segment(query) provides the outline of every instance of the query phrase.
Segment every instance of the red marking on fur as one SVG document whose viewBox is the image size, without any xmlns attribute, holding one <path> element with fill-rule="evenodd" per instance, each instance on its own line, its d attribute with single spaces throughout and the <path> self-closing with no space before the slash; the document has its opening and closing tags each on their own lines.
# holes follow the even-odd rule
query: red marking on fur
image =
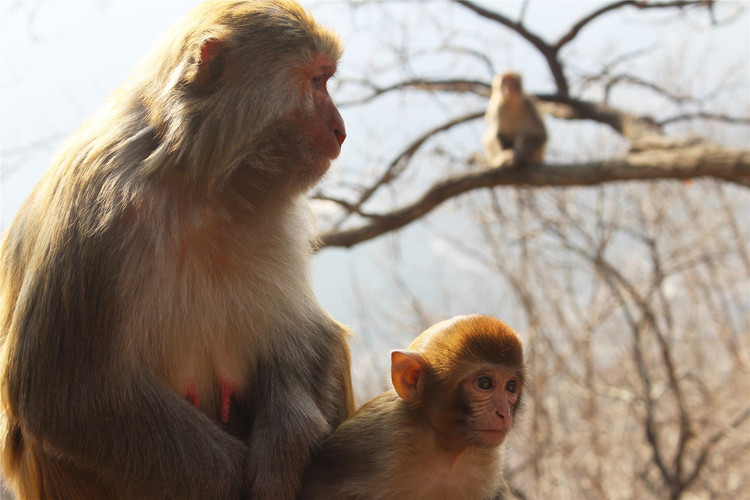
<svg viewBox="0 0 750 500">
<path fill-rule="evenodd" d="M 188 384 L 185 390 L 183 391 L 185 396 L 190 403 L 197 408 L 200 408 L 200 403 L 195 383 L 192 381 L 188 383 Z"/>
<path fill-rule="evenodd" d="M 220 413 L 221 422 L 224 424 L 228 424 L 231 401 L 231 397 L 236 389 L 236 385 L 229 381 L 222 379 L 220 381 L 221 404 Z"/>
</svg>

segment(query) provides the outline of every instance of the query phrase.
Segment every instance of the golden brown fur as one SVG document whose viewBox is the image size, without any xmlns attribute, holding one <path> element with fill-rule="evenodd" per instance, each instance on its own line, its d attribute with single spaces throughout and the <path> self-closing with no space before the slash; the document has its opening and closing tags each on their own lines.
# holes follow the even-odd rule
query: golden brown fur
<svg viewBox="0 0 750 500">
<path fill-rule="evenodd" d="M 521 406 L 525 376 L 522 347 L 518 336 L 504 323 L 490 316 L 459 316 L 437 324 L 425 331 L 404 351 L 394 351 L 392 355 L 392 378 L 395 390 L 387 391 L 364 405 L 325 441 L 307 471 L 299 498 L 319 500 L 334 498 L 380 500 L 400 498 L 414 500 L 476 500 L 509 498 L 509 491 L 502 474 L 501 443 L 511 429 L 516 410 Z M 484 377 L 496 377 L 497 388 L 479 391 L 472 388 L 475 381 Z M 512 394 L 505 391 L 504 381 L 518 385 Z"/>
<path fill-rule="evenodd" d="M 544 123 L 532 99 L 523 93 L 522 78 L 518 73 L 508 72 L 493 78 L 491 96 L 485 116 L 487 129 L 483 137 L 486 159 L 489 164 L 495 166 L 507 164 L 515 166 L 520 166 L 532 163 L 543 163 L 546 143 L 548 137 Z"/>
<path fill-rule="evenodd" d="M 309 284 L 311 217 L 304 194 L 325 172 L 344 138 L 343 123 L 316 75 L 331 76 L 342 50 L 337 38 L 292 1 L 216 1 L 200 6 L 176 26 L 97 115 L 75 133 L 19 212 L 4 238 L 0 260 L 0 388 L 2 392 L 1 444 L 3 472 L 21 499 L 237 498 L 244 492 L 255 498 L 293 498 L 310 452 L 353 409 L 346 330 L 320 309 Z"/>
</svg>

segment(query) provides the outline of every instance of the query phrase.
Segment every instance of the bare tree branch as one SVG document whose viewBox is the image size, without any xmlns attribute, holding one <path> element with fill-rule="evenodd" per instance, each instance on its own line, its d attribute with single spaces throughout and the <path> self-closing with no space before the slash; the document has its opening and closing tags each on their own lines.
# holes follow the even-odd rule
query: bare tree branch
<svg viewBox="0 0 750 500">
<path fill-rule="evenodd" d="M 702 0 L 670 1 L 666 2 L 652 2 L 640 0 L 623 0 L 608 4 L 596 10 L 587 16 L 578 21 L 567 33 L 560 38 L 556 45 L 558 51 L 573 40 L 580 32 L 585 27 L 592 22 L 605 14 L 624 7 L 633 7 L 640 10 L 649 9 L 685 8 L 690 6 L 709 7 L 713 2 Z"/>
<path fill-rule="evenodd" d="M 569 95 L 569 88 L 567 80 L 565 76 L 562 63 L 558 59 L 558 49 L 543 40 L 541 37 L 525 28 L 522 23 L 522 19 L 518 22 L 513 21 L 501 14 L 484 8 L 470 1 L 462 0 L 454 0 L 459 4 L 481 16 L 499 23 L 514 31 L 531 44 L 540 52 L 547 62 L 555 82 L 558 93 L 564 96 Z"/>
<path fill-rule="evenodd" d="M 523 24 L 524 7 L 519 21 L 513 21 L 499 12 L 489 10 L 468 0 L 454 0 L 459 4 L 481 16 L 499 23 L 515 32 L 536 48 L 545 59 L 555 82 L 558 93 L 563 96 L 569 96 L 569 85 L 565 75 L 564 66 L 559 57 L 560 51 L 578 35 L 584 27 L 605 14 L 624 7 L 634 7 L 638 9 L 657 9 L 684 8 L 692 6 L 706 6 L 710 9 L 713 2 L 702 0 L 691 0 L 660 2 L 650 2 L 639 0 L 621 0 L 604 6 L 596 10 L 576 23 L 554 44 L 547 43 L 543 38 L 526 28 Z"/>
<path fill-rule="evenodd" d="M 350 204 L 339 200 L 333 200 L 346 208 L 349 213 L 358 213 L 362 214 L 361 207 L 377 190 L 393 181 L 404 171 L 410 160 L 423 145 L 427 140 L 440 133 L 448 130 L 456 126 L 480 117 L 485 113 L 482 112 L 475 112 L 459 117 L 430 130 L 415 140 L 389 164 L 384 173 L 368 188 L 364 191 L 356 202 Z M 317 194 L 312 198 L 321 199 L 326 199 L 323 195 Z"/>
<path fill-rule="evenodd" d="M 639 2 L 632 0 L 623 0 L 606 5 L 596 10 L 583 18 L 573 25 L 568 32 L 559 39 L 556 45 L 558 50 L 569 43 L 579 34 L 581 30 L 593 21 L 605 14 L 625 6 L 631 6 L 643 2 Z"/>
<path fill-rule="evenodd" d="M 606 82 L 604 86 L 605 92 L 605 102 L 607 102 L 613 88 L 617 85 L 622 83 L 645 88 L 650 90 L 678 104 L 682 104 L 696 100 L 695 96 L 687 95 L 676 95 L 664 88 L 654 83 L 639 77 L 627 74 L 618 74 L 616 75 L 610 75 L 606 77 Z"/>
<path fill-rule="evenodd" d="M 725 115 L 725 114 L 705 112 L 695 112 L 691 113 L 684 113 L 668 118 L 656 121 L 659 126 L 665 126 L 669 124 L 682 121 L 697 120 L 709 120 L 739 125 L 750 125 L 750 118 Z"/>
<path fill-rule="evenodd" d="M 608 125 L 617 132 L 632 139 L 638 139 L 646 135 L 661 133 L 663 126 L 680 121 L 702 119 L 741 125 L 750 125 L 750 118 L 707 112 L 683 113 L 666 119 L 658 120 L 645 116 L 632 115 L 603 103 L 582 100 L 558 94 L 538 94 L 534 96 L 542 103 L 541 108 L 544 112 L 556 118 L 568 120 L 589 120 Z M 483 96 L 489 96 L 491 85 L 487 83 L 475 80 L 452 79 L 448 80 L 432 80 L 413 79 L 396 83 L 387 87 L 377 87 L 368 81 L 356 81 L 350 80 L 344 83 L 353 83 L 371 88 L 373 93 L 364 97 L 343 102 L 341 106 L 352 106 L 370 102 L 388 93 L 409 89 L 432 92 L 444 92 L 471 93 Z M 675 102 L 685 102 L 693 99 L 689 96 L 675 96 L 657 85 L 629 75 L 619 75 L 607 84 L 608 87 L 616 82 L 625 82 L 649 88 Z M 477 118 L 482 116 L 483 112 L 478 111 L 473 113 Z"/>
<path fill-rule="evenodd" d="M 644 350 L 644 341 L 643 334 L 646 326 L 658 328 L 655 316 L 648 303 L 640 294 L 633 283 L 626 279 L 604 256 L 611 238 L 605 237 L 599 241 L 579 227 L 577 233 L 585 239 L 583 244 L 574 244 L 560 228 L 552 221 L 546 220 L 541 213 L 536 213 L 546 228 L 558 237 L 561 245 L 590 262 L 612 293 L 626 322 L 632 331 L 633 339 L 631 346 L 636 369 L 642 383 L 642 398 L 646 412 L 644 426 L 645 435 L 651 449 L 653 461 L 666 484 L 672 484 L 673 474 L 667 465 L 659 438 L 658 425 L 656 419 L 656 402 L 652 394 L 654 383 L 649 371 Z M 641 314 L 636 318 L 636 308 Z"/>
<path fill-rule="evenodd" d="M 496 167 L 473 171 L 438 182 L 425 192 L 421 198 L 408 205 L 385 214 L 373 216 L 370 222 L 358 228 L 328 231 L 320 236 L 321 246 L 337 246 L 350 247 L 406 225 L 423 216 L 448 199 L 476 189 L 513 185 L 534 186 L 588 186 L 617 181 L 672 179 L 689 179 L 699 177 L 713 177 L 726 180 L 750 178 L 750 151 L 713 149 L 708 147 L 693 147 L 654 152 L 648 151 L 631 155 L 623 159 L 564 165 L 537 165 L 522 169 Z"/>
<path fill-rule="evenodd" d="M 683 481 L 683 486 L 685 490 L 699 477 L 711 451 L 726 435 L 727 430 L 737 428 L 750 418 L 750 408 L 747 408 L 730 423 L 728 429 L 722 429 L 709 438 L 696 461 L 692 470 Z"/>
<path fill-rule="evenodd" d="M 536 98 L 543 103 L 542 110 L 554 117 L 569 120 L 591 120 L 608 125 L 620 134 L 633 138 L 637 138 L 647 133 L 656 133 L 660 132 L 659 124 L 651 118 L 632 115 L 604 104 L 577 99 L 559 94 L 536 94 Z M 361 81 L 355 83 L 372 88 L 372 94 L 361 98 L 346 101 L 340 106 L 351 106 L 369 102 L 388 93 L 408 89 L 427 91 L 473 93 L 484 96 L 489 96 L 490 90 L 490 84 L 481 81 L 456 79 L 448 80 L 437 80 L 431 81 L 419 79 L 414 79 L 396 83 L 387 87 L 376 87 L 371 82 Z M 470 114 L 480 117 L 485 113 L 481 110 Z"/>
<path fill-rule="evenodd" d="M 385 87 L 379 87 L 369 80 L 349 80 L 342 80 L 342 85 L 350 84 L 355 85 L 359 85 L 370 89 L 370 94 L 359 98 L 342 101 L 338 103 L 338 107 L 345 107 L 359 105 L 369 103 L 377 98 L 394 91 L 400 91 L 410 89 L 432 92 L 469 92 L 484 96 L 489 96 L 490 92 L 490 85 L 484 82 L 472 80 L 453 79 L 447 80 L 437 80 L 431 81 L 420 79 L 405 80 Z"/>
</svg>

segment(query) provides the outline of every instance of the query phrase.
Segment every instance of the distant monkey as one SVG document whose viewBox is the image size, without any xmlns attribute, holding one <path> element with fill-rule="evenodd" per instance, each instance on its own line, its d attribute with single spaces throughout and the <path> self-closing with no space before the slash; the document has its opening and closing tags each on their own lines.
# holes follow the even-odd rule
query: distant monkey
<svg viewBox="0 0 750 500">
<path fill-rule="evenodd" d="M 309 277 L 311 218 L 305 192 L 324 175 L 345 139 L 345 126 L 325 87 L 343 50 L 336 35 L 316 24 L 309 12 L 290 0 L 213 1 L 198 7 L 170 32 L 101 111 L 73 135 L 9 228 L 0 253 L 0 444 L 3 473 L 20 499 L 239 499 L 242 494 L 255 499 L 294 499 L 311 452 L 353 410 L 347 331 L 322 310 L 312 292 Z"/>
<path fill-rule="evenodd" d="M 475 315 L 458 317 L 438 323 L 421 334 L 406 350 L 392 352 L 392 380 L 395 390 L 387 391 L 364 405 L 354 416 L 339 427 L 316 454 L 303 482 L 301 499 L 448 499 L 452 500 L 508 498 L 509 490 L 503 478 L 500 446 L 512 428 L 515 415 L 521 404 L 526 379 L 522 345 L 516 333 L 503 322 L 492 317 Z"/>
<path fill-rule="evenodd" d="M 545 146 L 548 138 L 544 123 L 532 99 L 523 93 L 521 74 L 509 72 L 497 76 L 493 79 L 491 96 L 485 116 L 487 127 L 483 140 L 487 162 L 494 166 L 509 164 L 515 166 L 522 166 L 532 163 L 544 163 Z"/>
</svg>

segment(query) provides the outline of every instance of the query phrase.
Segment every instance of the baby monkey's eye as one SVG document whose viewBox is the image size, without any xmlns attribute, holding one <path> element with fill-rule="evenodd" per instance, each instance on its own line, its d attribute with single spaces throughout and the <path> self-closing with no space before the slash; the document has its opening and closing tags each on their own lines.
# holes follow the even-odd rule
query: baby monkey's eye
<svg viewBox="0 0 750 500">
<path fill-rule="evenodd" d="M 488 390 L 494 388 L 494 382 L 491 377 L 486 376 L 482 376 L 477 378 L 475 383 L 478 388 L 482 390 Z"/>
<path fill-rule="evenodd" d="M 510 380 L 506 385 L 506 390 L 511 393 L 516 393 L 518 384 L 519 383 L 515 380 Z"/>
</svg>

